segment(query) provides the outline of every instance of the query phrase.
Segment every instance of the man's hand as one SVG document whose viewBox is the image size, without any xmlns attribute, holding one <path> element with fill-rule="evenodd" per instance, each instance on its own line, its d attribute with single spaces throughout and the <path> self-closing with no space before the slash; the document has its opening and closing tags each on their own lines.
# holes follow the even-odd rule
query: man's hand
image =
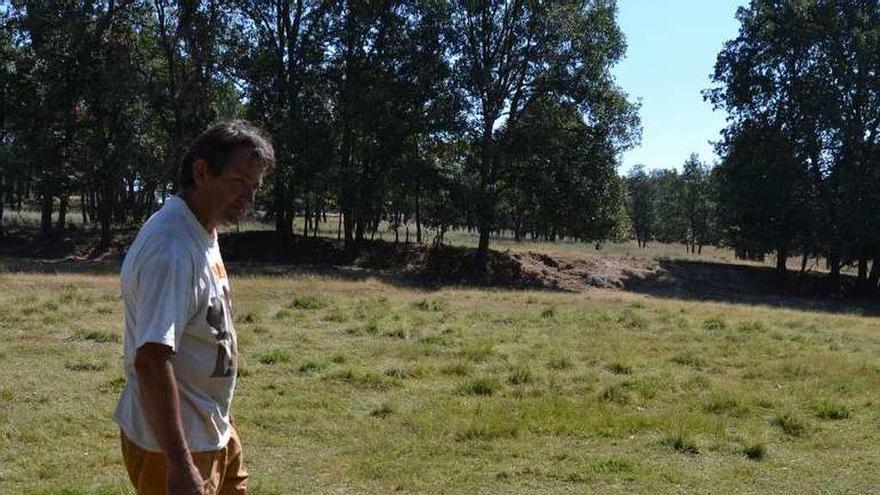
<svg viewBox="0 0 880 495">
<path fill-rule="evenodd" d="M 204 482 L 198 470 L 192 462 L 187 465 L 169 466 L 167 480 L 167 493 L 170 495 L 206 495 L 204 489 Z"/>
</svg>

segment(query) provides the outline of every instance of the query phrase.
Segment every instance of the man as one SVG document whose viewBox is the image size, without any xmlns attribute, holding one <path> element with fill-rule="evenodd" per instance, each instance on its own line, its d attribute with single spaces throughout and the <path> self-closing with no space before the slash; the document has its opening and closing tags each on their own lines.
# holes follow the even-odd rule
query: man
<svg viewBox="0 0 880 495">
<path fill-rule="evenodd" d="M 229 411 L 237 374 L 237 341 L 233 323 L 229 284 L 217 242 L 217 226 L 237 221 L 252 203 L 265 173 L 274 165 L 274 152 L 269 142 L 251 125 L 241 120 L 218 124 L 204 132 L 192 144 L 181 164 L 179 179 L 181 193 L 168 199 L 160 210 L 143 225 L 125 257 L 121 273 L 124 308 L 124 364 L 127 377 L 114 417 L 121 429 L 123 456 L 129 476 L 139 494 L 231 495 L 247 493 L 247 473 L 243 467 L 241 445 Z"/>
</svg>

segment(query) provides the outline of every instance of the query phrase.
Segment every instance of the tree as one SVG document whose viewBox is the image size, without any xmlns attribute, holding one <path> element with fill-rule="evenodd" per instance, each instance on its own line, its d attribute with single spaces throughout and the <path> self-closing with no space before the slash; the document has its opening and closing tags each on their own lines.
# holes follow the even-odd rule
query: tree
<svg viewBox="0 0 880 495">
<path fill-rule="evenodd" d="M 644 165 L 636 165 L 629 173 L 626 180 L 628 204 L 631 221 L 631 227 L 640 248 L 645 248 L 647 244 L 653 237 L 653 225 L 655 221 L 654 200 L 654 186 L 649 176 L 645 171 Z"/>
<path fill-rule="evenodd" d="M 713 233 L 714 209 L 710 169 L 702 162 L 696 154 L 691 154 L 685 163 L 680 178 L 682 182 L 682 210 L 685 216 L 687 225 L 687 235 L 685 242 L 689 247 L 691 252 L 701 252 L 703 245 L 713 243 Z"/>
<path fill-rule="evenodd" d="M 500 142 L 504 151 L 501 158 L 508 164 L 499 182 L 500 212 L 506 218 L 512 220 L 516 237 L 520 239 L 525 228 L 551 241 L 563 236 L 588 242 L 616 237 L 624 209 L 623 182 L 617 175 L 613 144 L 608 136 L 602 133 L 602 126 L 592 127 L 585 123 L 577 109 L 562 102 L 547 98 L 534 101 L 515 124 L 505 129 Z"/>
<path fill-rule="evenodd" d="M 514 127 L 530 105 L 538 99 L 548 97 L 568 102 L 585 116 L 585 120 L 604 126 L 615 145 L 621 149 L 633 142 L 638 124 L 635 109 L 613 82 L 609 68 L 622 57 L 626 46 L 615 21 L 616 7 L 613 1 L 535 2 L 499 0 L 476 2 L 456 1 L 451 17 L 452 32 L 458 34 L 454 47 L 456 76 L 469 104 L 469 130 L 476 158 L 469 161 L 475 168 L 472 175 L 478 203 L 476 208 L 479 237 L 476 263 L 478 271 L 485 270 L 490 232 L 496 228 L 499 199 L 499 186 L 506 168 L 499 146 L 499 123 Z"/>
<path fill-rule="evenodd" d="M 829 263 L 831 281 L 837 285 L 842 264 L 857 262 L 859 284 L 863 288 L 875 285 L 880 276 L 880 268 L 868 275 L 868 259 L 880 260 L 880 221 L 871 205 L 880 191 L 875 157 L 880 127 L 880 85 L 878 79 L 880 4 L 839 0 L 823 2 L 756 0 L 736 13 L 741 25 L 737 38 L 726 43 L 718 57 L 713 78 L 717 86 L 706 92 L 708 99 L 731 114 L 728 136 L 745 133 L 751 141 L 785 144 L 781 151 L 792 170 L 780 175 L 796 183 L 785 187 L 809 195 L 808 205 L 820 205 L 812 210 L 811 222 L 799 225 L 796 236 L 804 247 L 825 255 Z M 785 213 L 771 210 L 767 204 L 766 214 L 780 219 Z M 768 133 L 764 137 L 753 136 L 757 131 Z M 738 158 L 730 163 L 743 163 Z M 761 163 L 779 162 L 775 159 Z"/>
</svg>

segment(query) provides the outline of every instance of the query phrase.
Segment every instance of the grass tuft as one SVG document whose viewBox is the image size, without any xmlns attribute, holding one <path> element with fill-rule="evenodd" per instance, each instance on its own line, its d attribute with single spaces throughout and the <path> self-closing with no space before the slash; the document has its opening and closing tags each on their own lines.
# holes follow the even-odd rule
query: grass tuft
<svg viewBox="0 0 880 495">
<path fill-rule="evenodd" d="M 256 323 L 261 321 L 260 315 L 255 313 L 245 313 L 238 318 L 236 322 L 248 324 Z"/>
<path fill-rule="evenodd" d="M 445 375 L 456 376 L 466 376 L 470 374 L 471 370 L 470 366 L 465 363 L 459 362 L 443 366 L 440 370 L 441 373 Z"/>
<path fill-rule="evenodd" d="M 736 417 L 744 417 L 748 412 L 748 407 L 743 404 L 740 400 L 734 397 L 722 396 L 713 396 L 704 406 L 704 410 L 710 413 L 718 415 L 728 415 Z"/>
<path fill-rule="evenodd" d="M 644 316 L 626 307 L 617 318 L 617 323 L 623 327 L 630 330 L 642 330 L 648 327 L 648 321 Z"/>
<path fill-rule="evenodd" d="M 401 366 L 392 366 L 384 371 L 384 375 L 390 377 L 399 379 L 403 379 L 416 378 L 422 375 L 422 370 L 418 368 L 409 368 Z"/>
<path fill-rule="evenodd" d="M 329 305 L 329 301 L 323 296 L 314 294 L 312 295 L 308 295 L 295 297 L 288 306 L 289 308 L 305 310 L 317 310 L 325 308 Z"/>
<path fill-rule="evenodd" d="M 554 370 L 563 370 L 567 369 L 572 368 L 573 364 L 570 358 L 563 356 L 561 357 L 557 357 L 552 359 L 547 363 L 547 367 Z"/>
<path fill-rule="evenodd" d="M 94 372 L 103 371 L 109 368 L 109 363 L 102 361 L 96 361 L 84 360 L 86 361 L 69 362 L 65 364 L 65 368 L 72 371 L 81 371 Z"/>
<path fill-rule="evenodd" d="M 750 460 L 754 460 L 758 461 L 763 460 L 766 456 L 767 450 L 765 446 L 761 443 L 756 443 L 745 447 L 742 451 L 743 455 Z"/>
<path fill-rule="evenodd" d="M 473 425 L 466 428 L 456 434 L 457 441 L 489 441 L 507 438 L 515 438 L 519 433 L 519 429 L 515 424 L 506 423 L 497 423 Z"/>
<path fill-rule="evenodd" d="M 787 435 L 794 437 L 799 437 L 805 434 L 807 430 L 806 424 L 792 412 L 785 412 L 777 413 L 771 421 L 771 424 L 778 427 Z"/>
<path fill-rule="evenodd" d="M 81 332 L 76 332 L 74 336 L 77 340 L 90 341 L 101 343 L 110 343 L 119 342 L 120 338 L 117 334 L 108 332 L 93 330 L 95 331 Z"/>
<path fill-rule="evenodd" d="M 465 348 L 460 353 L 461 357 L 474 362 L 480 362 L 485 361 L 495 353 L 494 347 L 488 343 L 485 343 Z"/>
<path fill-rule="evenodd" d="M 513 369 L 508 377 L 508 383 L 515 385 L 519 385 L 532 383 L 534 380 L 533 374 L 529 368 L 524 366 L 520 366 Z"/>
<path fill-rule="evenodd" d="M 383 404 L 373 409 L 369 412 L 369 416 L 375 418 L 384 418 L 394 413 L 393 408 L 387 404 Z"/>
<path fill-rule="evenodd" d="M 816 407 L 816 414 L 818 418 L 829 420 L 842 420 L 850 418 L 851 412 L 847 406 L 843 404 L 833 403 L 829 401 L 824 401 Z"/>
<path fill-rule="evenodd" d="M 699 455 L 700 451 L 695 441 L 682 431 L 677 433 L 668 435 L 662 439 L 662 444 L 679 452 L 686 454 Z"/>
<path fill-rule="evenodd" d="M 705 360 L 691 351 L 684 351 L 686 352 L 679 353 L 675 355 L 671 358 L 671 361 L 677 364 L 689 366 L 696 368 L 700 368 L 706 365 Z"/>
<path fill-rule="evenodd" d="M 437 300 L 423 299 L 413 305 L 416 309 L 423 311 L 429 311 L 436 312 L 443 311 L 446 307 L 446 303 L 441 300 Z"/>
<path fill-rule="evenodd" d="M 457 393 L 461 395 L 489 396 L 494 394 L 499 390 L 500 386 L 497 380 L 489 378 L 479 378 L 460 384 L 456 389 Z"/>
<path fill-rule="evenodd" d="M 728 326 L 727 321 L 723 317 L 719 316 L 714 316 L 704 320 L 703 325 L 703 329 L 710 331 L 720 331 L 727 330 Z"/>
<path fill-rule="evenodd" d="M 290 354 L 285 350 L 276 348 L 260 353 L 256 355 L 257 360 L 262 364 L 267 365 L 275 365 L 289 362 L 291 358 Z"/>
<path fill-rule="evenodd" d="M 630 382 L 621 382 L 605 386 L 600 393 L 600 397 L 603 401 L 616 403 L 619 404 L 624 405 L 629 403 L 631 399 L 630 392 L 629 392 L 632 386 Z"/>
<path fill-rule="evenodd" d="M 608 371 L 614 374 L 623 375 L 628 375 L 632 374 L 632 369 L 631 367 L 618 362 L 614 362 L 605 367 Z"/>
<path fill-rule="evenodd" d="M 314 361 L 306 361 L 298 366 L 297 371 L 302 374 L 312 374 L 320 371 L 327 367 L 325 363 Z"/>
</svg>

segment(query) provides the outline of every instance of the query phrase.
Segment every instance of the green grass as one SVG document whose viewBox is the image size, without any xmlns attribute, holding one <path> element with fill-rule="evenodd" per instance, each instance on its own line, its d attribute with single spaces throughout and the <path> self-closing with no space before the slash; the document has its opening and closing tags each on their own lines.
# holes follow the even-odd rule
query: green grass
<svg viewBox="0 0 880 495">
<path fill-rule="evenodd" d="M 424 291 L 390 285 L 373 279 L 350 281 L 317 276 L 237 278 L 232 267 L 242 368 L 233 406 L 255 495 L 311 493 L 467 493 L 496 494 L 589 493 L 871 493 L 880 483 L 876 437 L 880 434 L 880 320 L 864 316 L 650 298 L 599 289 L 586 294 L 458 289 Z M 118 431 L 110 418 L 124 380 L 121 359 L 121 313 L 116 276 L 0 274 L 0 494 L 132 494 L 120 459 Z"/>
</svg>

